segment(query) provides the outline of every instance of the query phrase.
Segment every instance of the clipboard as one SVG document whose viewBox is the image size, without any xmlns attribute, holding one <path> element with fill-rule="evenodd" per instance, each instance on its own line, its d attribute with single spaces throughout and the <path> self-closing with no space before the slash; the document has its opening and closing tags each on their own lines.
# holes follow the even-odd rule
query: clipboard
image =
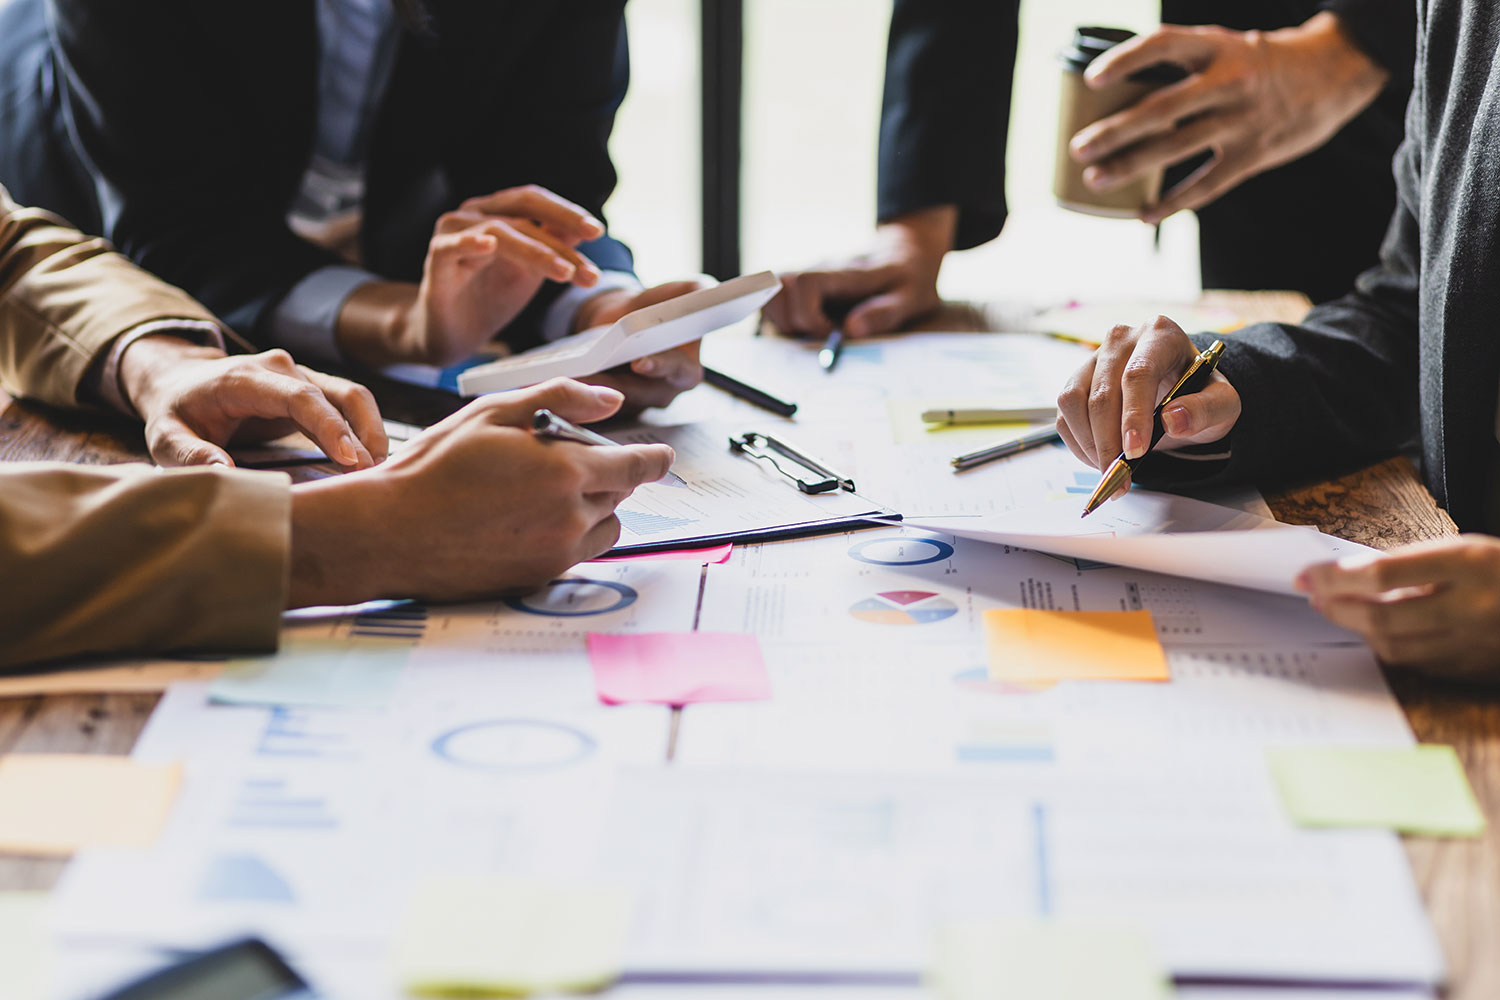
<svg viewBox="0 0 1500 1000">
<path fill-rule="evenodd" d="M 664 442 L 677 449 L 676 484 L 647 484 L 616 509 L 622 526 L 621 540 L 606 556 L 626 556 L 721 545 L 768 542 L 889 525 L 901 515 L 858 493 L 854 481 L 795 445 L 755 430 L 726 435 L 713 425 L 683 425 L 673 428 L 642 427 L 610 435 L 622 443 Z"/>
</svg>

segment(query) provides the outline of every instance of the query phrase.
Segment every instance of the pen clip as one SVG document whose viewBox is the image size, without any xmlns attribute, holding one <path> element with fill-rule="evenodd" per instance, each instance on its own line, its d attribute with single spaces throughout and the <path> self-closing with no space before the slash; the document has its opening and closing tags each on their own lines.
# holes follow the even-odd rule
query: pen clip
<svg viewBox="0 0 1500 1000">
<path fill-rule="evenodd" d="M 1210 347 L 1205 349 L 1196 356 L 1189 367 L 1163 398 L 1161 406 L 1175 399 L 1189 381 L 1205 364 L 1216 367 L 1219 358 L 1222 354 L 1225 346 L 1223 341 L 1217 339 Z"/>
<path fill-rule="evenodd" d="M 819 494 L 841 489 L 852 493 L 856 488 L 853 480 L 835 471 L 816 459 L 771 436 L 756 432 L 747 432 L 738 437 L 729 437 L 729 446 L 731 451 L 768 464 L 783 476 L 794 481 L 801 492 L 808 494 Z M 809 479 L 783 466 L 778 457 L 811 474 Z"/>
</svg>

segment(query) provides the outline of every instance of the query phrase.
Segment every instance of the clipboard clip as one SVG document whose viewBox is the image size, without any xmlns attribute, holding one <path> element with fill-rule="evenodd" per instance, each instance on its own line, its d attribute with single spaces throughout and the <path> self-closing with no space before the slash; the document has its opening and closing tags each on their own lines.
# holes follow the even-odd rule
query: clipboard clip
<svg viewBox="0 0 1500 1000">
<path fill-rule="evenodd" d="M 840 489 L 850 492 L 856 491 L 853 480 L 835 471 L 816 459 L 771 436 L 756 432 L 745 432 L 740 437 L 729 437 L 729 446 L 732 452 L 769 464 L 779 473 L 796 483 L 799 490 L 806 494 L 821 494 Z"/>
</svg>

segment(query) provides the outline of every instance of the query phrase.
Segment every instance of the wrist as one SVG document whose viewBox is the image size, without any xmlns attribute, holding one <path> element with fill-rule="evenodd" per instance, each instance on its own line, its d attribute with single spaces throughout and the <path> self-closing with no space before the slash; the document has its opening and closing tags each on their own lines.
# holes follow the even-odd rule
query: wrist
<svg viewBox="0 0 1500 1000">
<path fill-rule="evenodd" d="M 956 206 L 949 204 L 925 208 L 886 220 L 877 227 L 878 239 L 892 249 L 938 261 L 954 246 L 958 214 Z"/>
<path fill-rule="evenodd" d="M 1337 13 L 1325 9 L 1299 25 L 1270 32 L 1265 37 L 1273 43 L 1286 45 L 1294 55 L 1326 74 L 1325 85 L 1336 91 L 1355 90 L 1373 95 L 1382 90 L 1389 78 L 1389 72 L 1365 51 Z"/>
<path fill-rule="evenodd" d="M 388 570 L 399 557 L 391 553 L 400 533 L 377 529 L 385 516 L 387 491 L 377 469 L 295 485 L 292 491 L 290 581 L 287 603 L 288 608 L 327 605 L 346 605 L 400 594 Z"/>
<path fill-rule="evenodd" d="M 355 289 L 345 300 L 335 323 L 335 338 L 342 356 L 365 366 L 378 368 L 393 364 L 426 360 L 418 285 L 404 282 L 370 282 Z"/>
<path fill-rule="evenodd" d="M 160 389 L 166 376 L 185 362 L 195 360 L 216 360 L 225 357 L 225 352 L 219 348 L 201 345 L 166 332 L 139 337 L 128 344 L 119 356 L 117 378 L 122 397 L 144 420 L 155 410 Z"/>
</svg>

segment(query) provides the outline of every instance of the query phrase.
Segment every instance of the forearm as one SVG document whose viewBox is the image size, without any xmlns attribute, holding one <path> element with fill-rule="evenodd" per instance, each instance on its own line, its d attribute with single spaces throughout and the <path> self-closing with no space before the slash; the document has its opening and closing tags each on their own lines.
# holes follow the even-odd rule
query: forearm
<svg viewBox="0 0 1500 1000">
<path fill-rule="evenodd" d="M 408 346 L 414 332 L 412 326 L 419 294 L 419 286 L 405 282 L 383 281 L 366 284 L 354 290 L 346 299 L 338 314 L 335 335 L 340 353 L 351 362 L 372 368 L 423 360 Z"/>
<path fill-rule="evenodd" d="M 344 605 L 397 595 L 388 570 L 403 557 L 396 551 L 400 538 L 399 528 L 393 530 L 394 520 L 381 524 L 389 490 L 381 475 L 351 474 L 343 477 L 297 485 L 291 497 L 290 570 L 286 606 L 290 608 L 323 605 Z"/>
<path fill-rule="evenodd" d="M 0 563 L 9 579 L 26 582 L 9 590 L 0 610 L 0 667 L 88 655 L 203 650 L 269 649 L 276 645 L 288 571 L 290 489 L 284 475 L 205 469 L 157 472 L 141 465 L 100 468 L 45 464 L 16 464 L 0 469 Z"/>
</svg>

